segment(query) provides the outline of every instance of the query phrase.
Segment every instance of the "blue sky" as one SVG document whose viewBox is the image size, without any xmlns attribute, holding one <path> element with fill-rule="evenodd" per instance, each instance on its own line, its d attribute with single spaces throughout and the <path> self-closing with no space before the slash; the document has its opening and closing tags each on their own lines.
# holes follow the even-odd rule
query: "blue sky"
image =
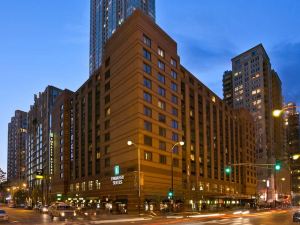
<svg viewBox="0 0 300 225">
<path fill-rule="evenodd" d="M 187 0 L 183 6 L 181 0 L 156 0 L 157 23 L 178 43 L 178 49 L 182 64 L 198 77 L 205 84 L 222 97 L 222 77 L 223 71 L 231 68 L 230 59 L 236 55 L 262 42 L 269 55 L 273 67 L 279 74 L 282 81 L 285 101 L 296 101 L 300 106 L 300 28 L 300 1 L 296 0 L 275 1 L 271 0 L 254 0 L 250 1 L 240 0 L 223 1 L 219 0 Z M 31 0 L 12 0 L 0 2 L 0 97 L 1 101 L 0 122 L 0 168 L 6 170 L 7 146 L 7 125 L 16 108 L 27 111 L 33 102 L 33 94 L 43 91 L 48 84 L 63 88 L 76 90 L 88 77 L 89 25 L 89 0 L 53 0 L 49 1 Z"/>
</svg>

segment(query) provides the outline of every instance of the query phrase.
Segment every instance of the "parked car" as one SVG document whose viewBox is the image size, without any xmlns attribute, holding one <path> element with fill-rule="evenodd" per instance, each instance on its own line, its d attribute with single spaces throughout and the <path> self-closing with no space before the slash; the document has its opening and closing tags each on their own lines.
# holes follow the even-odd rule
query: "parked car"
<svg viewBox="0 0 300 225">
<path fill-rule="evenodd" d="M 293 216 L 293 222 L 300 222 L 300 211 L 298 211 L 294 213 Z"/>
<path fill-rule="evenodd" d="M 8 219 L 8 215 L 5 210 L 0 210 L 0 221 L 8 221 L 9 217 Z"/>
<path fill-rule="evenodd" d="M 76 217 L 77 215 L 75 210 L 76 209 L 71 206 L 64 203 L 56 203 L 52 205 L 48 208 L 48 213 L 52 220 L 55 217 L 59 217 L 57 218 L 62 219 L 71 218 L 72 219 Z"/>
<path fill-rule="evenodd" d="M 8 205 L 9 208 L 16 208 L 16 206 L 15 202 L 9 202 Z"/>
</svg>

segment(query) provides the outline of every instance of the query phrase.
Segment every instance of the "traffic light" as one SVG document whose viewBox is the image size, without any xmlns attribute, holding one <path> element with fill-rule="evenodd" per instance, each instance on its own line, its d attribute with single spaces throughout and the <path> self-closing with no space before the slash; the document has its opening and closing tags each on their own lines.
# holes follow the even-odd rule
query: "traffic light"
<svg viewBox="0 0 300 225">
<path fill-rule="evenodd" d="M 231 172 L 231 167 L 230 166 L 226 166 L 225 168 L 225 172 L 228 176 Z"/>
<path fill-rule="evenodd" d="M 280 160 L 276 160 L 275 166 L 275 170 L 278 171 L 281 169 L 281 161 Z"/>
<path fill-rule="evenodd" d="M 168 198 L 171 199 L 173 198 L 173 192 L 171 188 L 168 193 Z"/>
</svg>

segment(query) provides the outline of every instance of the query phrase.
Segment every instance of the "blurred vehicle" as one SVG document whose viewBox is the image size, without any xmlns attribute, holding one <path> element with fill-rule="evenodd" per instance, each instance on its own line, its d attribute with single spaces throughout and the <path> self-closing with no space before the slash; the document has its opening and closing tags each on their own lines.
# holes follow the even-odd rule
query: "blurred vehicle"
<svg viewBox="0 0 300 225">
<path fill-rule="evenodd" d="M 293 216 L 293 222 L 300 222 L 300 211 L 298 211 L 294 213 Z"/>
<path fill-rule="evenodd" d="M 0 210 L 0 221 L 8 221 L 8 215 L 5 210 Z"/>
<path fill-rule="evenodd" d="M 71 206 L 64 203 L 56 203 L 52 205 L 48 208 L 48 213 L 52 220 L 54 217 L 58 217 L 59 219 L 74 218 L 78 215 L 77 214 L 74 207 Z"/>
<path fill-rule="evenodd" d="M 10 201 L 8 204 L 8 207 L 11 208 L 16 208 L 16 205 L 14 201 Z"/>
<path fill-rule="evenodd" d="M 45 206 L 41 206 L 39 209 L 39 212 L 42 213 L 48 213 L 49 209 L 48 211 L 48 205 L 43 205 Z"/>
<path fill-rule="evenodd" d="M 84 207 L 82 208 L 77 208 L 79 209 L 75 212 L 79 215 L 86 216 L 95 216 L 99 214 L 100 214 L 100 210 L 93 207 Z"/>
<path fill-rule="evenodd" d="M 25 205 L 24 209 L 31 210 L 33 209 L 31 205 Z"/>
</svg>

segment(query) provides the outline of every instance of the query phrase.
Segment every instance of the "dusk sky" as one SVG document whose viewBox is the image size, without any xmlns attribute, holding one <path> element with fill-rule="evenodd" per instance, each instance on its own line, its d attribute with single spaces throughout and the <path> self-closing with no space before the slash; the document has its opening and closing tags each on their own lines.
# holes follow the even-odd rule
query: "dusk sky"
<svg viewBox="0 0 300 225">
<path fill-rule="evenodd" d="M 156 21 L 178 44 L 178 50 L 182 64 L 222 98 L 222 75 L 225 70 L 231 69 L 231 58 L 260 43 L 263 44 L 271 60 L 272 67 L 277 71 L 282 81 L 284 97 L 285 101 L 296 101 L 300 106 L 300 1 L 296 0 L 277 1 L 273 0 L 254 0 L 250 1 L 240 0 L 233 0 L 229 1 L 215 0 L 206 1 L 202 0 L 156 0 Z M 47 85 L 53 85 L 63 89 L 67 88 L 74 91 L 88 78 L 89 40 L 89 0 L 53 0 L 49 1 L 33 0 L 10 0 L 0 2 L 0 94 L 1 98 L 0 125 L 0 167 L 6 171 L 7 151 L 7 125 L 17 108 L 27 112 L 33 101 L 33 95 L 44 90 Z"/>
</svg>

